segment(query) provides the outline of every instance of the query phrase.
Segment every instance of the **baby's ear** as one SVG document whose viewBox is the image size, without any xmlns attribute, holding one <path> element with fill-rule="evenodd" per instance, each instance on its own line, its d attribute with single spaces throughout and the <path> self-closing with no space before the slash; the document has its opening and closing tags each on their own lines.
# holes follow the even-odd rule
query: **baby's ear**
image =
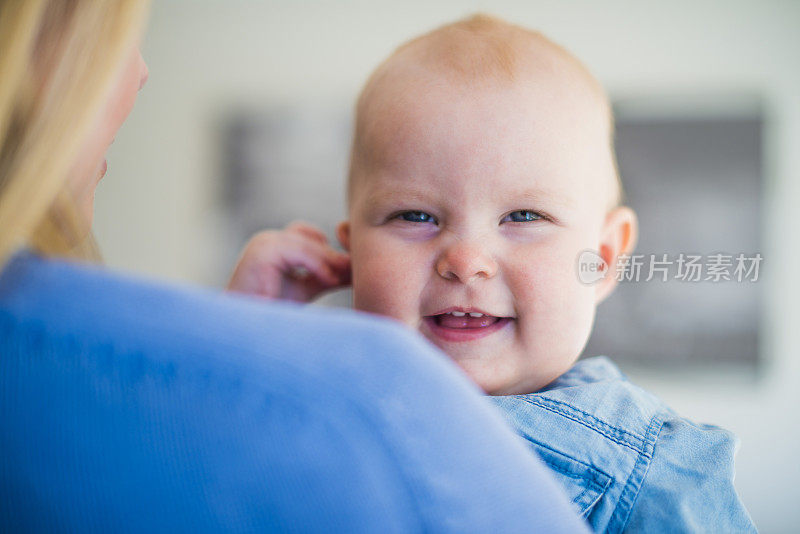
<svg viewBox="0 0 800 534">
<path fill-rule="evenodd" d="M 336 234 L 339 242 L 344 249 L 348 252 L 350 252 L 350 226 L 349 221 L 342 221 L 337 225 L 336 230 Z"/>
<path fill-rule="evenodd" d="M 614 290 L 617 284 L 616 268 L 618 257 L 622 255 L 629 255 L 634 249 L 638 236 L 638 222 L 635 212 L 627 206 L 620 206 L 609 212 L 606 217 L 602 228 L 598 252 L 607 265 L 607 272 L 604 278 L 599 281 L 595 287 L 596 291 L 596 303 L 600 303 Z"/>
</svg>

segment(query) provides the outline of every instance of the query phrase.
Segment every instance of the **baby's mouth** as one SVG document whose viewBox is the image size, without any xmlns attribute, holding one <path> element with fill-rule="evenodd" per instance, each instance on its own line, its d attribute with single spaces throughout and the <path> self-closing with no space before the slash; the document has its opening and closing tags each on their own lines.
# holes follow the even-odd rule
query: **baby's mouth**
<svg viewBox="0 0 800 534">
<path fill-rule="evenodd" d="M 500 330 L 513 321 L 512 317 L 499 317 L 476 311 L 466 311 L 462 309 L 456 309 L 423 317 L 424 332 L 433 339 L 438 339 L 451 342 L 474 341 L 490 335 Z"/>
<path fill-rule="evenodd" d="M 431 316 L 436 325 L 441 327 L 457 329 L 483 328 L 491 325 L 499 321 L 499 317 L 492 316 L 477 312 L 468 312 L 451 311 L 453 312 L 439 314 Z"/>
</svg>

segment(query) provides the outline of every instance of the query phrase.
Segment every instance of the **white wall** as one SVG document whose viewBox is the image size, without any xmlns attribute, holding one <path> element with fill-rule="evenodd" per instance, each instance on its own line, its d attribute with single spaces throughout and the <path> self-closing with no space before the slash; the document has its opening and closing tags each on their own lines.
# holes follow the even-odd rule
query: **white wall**
<svg viewBox="0 0 800 534">
<path fill-rule="evenodd" d="M 226 112 L 246 104 L 266 107 L 283 104 L 322 106 L 352 101 L 370 70 L 400 42 L 434 26 L 480 9 L 545 32 L 583 59 L 613 95 L 752 93 L 764 96 L 769 114 L 766 151 L 767 170 L 764 229 L 765 365 L 756 380 L 726 373 L 663 377 L 638 373 L 634 378 L 689 417 L 726 426 L 738 434 L 743 442 L 737 460 L 737 487 L 762 532 L 789 532 L 797 529 L 800 469 L 796 443 L 800 442 L 800 360 L 794 348 L 800 345 L 797 277 L 798 245 L 795 200 L 800 198 L 800 30 L 800 1 L 675 1 L 655 3 L 623 0 L 451 2 L 407 1 L 316 2 L 221 0 L 162 0 L 155 3 L 143 51 L 150 68 L 150 80 L 109 155 L 109 171 L 98 190 L 95 229 L 109 266 L 163 278 L 220 285 L 220 258 L 217 251 L 223 223 L 214 207 L 221 169 L 217 125 Z"/>
</svg>

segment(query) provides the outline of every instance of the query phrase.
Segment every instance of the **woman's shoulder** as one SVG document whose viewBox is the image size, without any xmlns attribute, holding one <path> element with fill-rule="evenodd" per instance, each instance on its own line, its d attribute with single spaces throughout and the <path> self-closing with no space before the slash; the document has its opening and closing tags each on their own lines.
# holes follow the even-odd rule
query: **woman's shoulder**
<svg viewBox="0 0 800 534">
<path fill-rule="evenodd" d="M 122 353 L 138 353 L 191 366 L 196 365 L 198 354 L 203 354 L 206 361 L 223 361 L 229 366 L 262 367 L 276 363 L 299 367 L 336 349 L 336 354 L 371 355 L 371 351 L 380 351 L 390 358 L 393 347 L 397 347 L 397 359 L 408 359 L 408 350 L 399 350 L 417 341 L 389 321 L 347 311 L 273 301 L 119 273 L 101 266 L 41 257 L 27 250 L 15 255 L 0 274 L 0 320 L 6 327 L 34 332 L 37 337 L 85 345 L 89 349 L 104 347 Z M 284 356 L 288 353 L 308 353 L 308 357 L 293 362 Z M 304 372 L 320 368 L 317 361 Z M 339 361 L 329 367 L 346 363 Z"/>
<path fill-rule="evenodd" d="M 496 518 L 508 518 L 511 531 L 538 524 L 544 531 L 581 531 L 540 466 L 528 457 L 465 377 L 442 355 L 398 325 L 364 315 L 283 304 L 140 279 L 80 264 L 21 254 L 0 275 L 0 417 L 6 431 L 0 470 L 19 475 L 0 480 L 0 493 L 26 497 L 29 488 L 56 488 L 47 495 L 67 496 L 70 504 L 57 507 L 74 513 L 78 525 L 95 514 L 96 503 L 108 500 L 109 479 L 122 481 L 114 505 L 127 506 L 116 517 L 136 519 L 142 511 L 171 502 L 170 516 L 178 525 L 253 524 L 269 530 L 289 519 L 305 530 L 357 531 L 396 523 L 398 531 L 456 529 L 490 530 Z M 485 492 L 500 496 L 501 507 L 486 514 Z M 220 507 L 208 507 L 207 490 L 226 498 Z M 562 513 L 543 515 L 536 506 Z M 256 503 L 243 513 L 241 503 Z M 126 488 L 148 489 L 126 493 Z"/>
</svg>

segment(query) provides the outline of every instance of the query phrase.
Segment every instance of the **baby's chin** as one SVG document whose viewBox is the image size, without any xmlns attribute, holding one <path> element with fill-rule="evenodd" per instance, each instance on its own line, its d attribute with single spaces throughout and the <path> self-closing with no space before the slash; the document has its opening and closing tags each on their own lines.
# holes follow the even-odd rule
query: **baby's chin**
<svg viewBox="0 0 800 534">
<path fill-rule="evenodd" d="M 462 359 L 452 358 L 455 362 L 467 375 L 478 386 L 487 394 L 492 396 L 509 395 L 520 395 L 534 393 L 541 390 L 567 371 L 573 364 L 574 360 L 559 365 L 555 368 L 520 369 L 511 362 L 506 361 L 488 362 L 479 358 L 470 358 Z"/>
<path fill-rule="evenodd" d="M 513 336 L 514 320 L 509 324 L 498 326 L 498 331 L 479 339 L 453 343 L 435 335 L 425 323 L 425 318 L 388 316 L 416 331 L 449 357 L 471 380 L 487 394 L 493 396 L 530 394 L 541 390 L 570 369 L 580 355 L 580 351 L 573 353 L 577 345 L 568 349 L 561 346 L 563 354 L 558 358 L 543 358 L 520 348 Z M 557 352 L 558 347 L 539 348 L 547 353 Z"/>
</svg>

